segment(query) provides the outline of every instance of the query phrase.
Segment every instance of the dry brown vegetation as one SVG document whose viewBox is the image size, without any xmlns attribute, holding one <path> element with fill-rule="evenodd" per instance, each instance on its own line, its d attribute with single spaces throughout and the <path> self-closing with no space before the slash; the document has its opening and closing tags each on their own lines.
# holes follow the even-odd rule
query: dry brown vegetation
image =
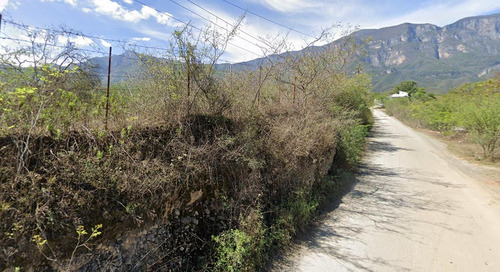
<svg viewBox="0 0 500 272">
<path fill-rule="evenodd" d="M 186 29 L 175 33 L 177 50 L 161 59 L 139 54 L 142 63 L 141 80 L 127 83 L 127 91 L 113 90 L 111 98 L 112 111 L 108 131 L 103 128 L 104 94 L 82 68 L 55 67 L 46 62 L 27 69 L 13 63 L 15 58 L 4 60 L 9 66 L 2 71 L 0 148 L 2 155 L 0 166 L 0 269 L 19 267 L 26 269 L 86 270 L 105 269 L 127 271 L 138 270 L 255 270 L 264 264 L 271 252 L 288 241 L 309 222 L 316 208 L 331 190 L 339 186 L 334 180 L 325 178 L 337 153 L 337 164 L 352 167 L 358 162 L 367 125 L 371 122 L 369 110 L 369 81 L 364 74 L 353 74 L 349 68 L 357 48 L 356 43 L 346 42 L 343 46 L 297 55 L 286 55 L 278 61 L 269 62 L 261 69 L 223 73 L 215 69 L 215 64 L 230 36 L 210 34 L 210 44 L 196 39 Z M 82 234 L 80 225 L 89 228 L 103 224 L 102 235 Z M 89 239 L 87 244 L 79 247 L 81 236 Z M 286 50 L 281 43 L 276 46 L 275 52 Z M 187 71 L 191 85 L 187 88 Z M 11 52 L 13 56 L 24 52 Z"/>
</svg>

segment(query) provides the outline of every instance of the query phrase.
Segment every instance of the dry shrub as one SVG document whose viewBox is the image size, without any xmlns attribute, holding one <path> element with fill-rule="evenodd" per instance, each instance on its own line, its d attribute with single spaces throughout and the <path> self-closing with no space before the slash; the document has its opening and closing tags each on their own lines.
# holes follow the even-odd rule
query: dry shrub
<svg viewBox="0 0 500 272">
<path fill-rule="evenodd" d="M 367 81 L 339 70 L 336 55 L 315 57 L 311 54 L 279 64 L 264 67 L 260 81 L 258 71 L 236 71 L 231 79 L 218 75 L 214 69 L 216 58 L 210 66 L 185 51 L 183 63 L 178 56 L 169 56 L 168 61 L 152 58 L 141 58 L 146 68 L 143 79 L 130 85 L 130 92 L 116 94 L 108 131 L 104 131 L 96 118 L 70 131 L 64 131 L 55 137 L 42 137 L 43 133 L 29 133 L 34 139 L 28 143 L 22 171 L 15 172 L 20 150 L 18 138 L 26 135 L 11 135 L 0 139 L 0 149 L 5 155 L 0 164 L 0 216 L 0 243 L 8 249 L 0 254 L 0 270 L 15 265 L 31 266 L 38 268 L 49 266 L 30 240 L 34 235 L 41 235 L 54 250 L 41 251 L 52 259 L 62 260 L 71 254 L 76 226 L 103 224 L 103 235 L 98 242 L 104 246 L 94 255 L 101 256 L 105 248 L 112 248 L 118 236 L 122 241 L 142 228 L 150 229 L 152 225 L 166 225 L 171 235 L 163 250 L 167 255 L 149 255 L 152 267 L 174 269 L 186 264 L 208 268 L 218 267 L 220 252 L 233 253 L 230 249 L 218 246 L 211 237 L 219 237 L 227 246 L 235 246 L 234 239 L 243 240 L 240 244 L 250 248 L 243 263 L 256 268 L 266 260 L 267 248 L 275 246 L 308 223 L 317 205 L 312 190 L 330 168 L 338 147 L 342 129 L 356 126 L 363 122 L 362 110 L 367 108 Z M 188 91 L 186 82 L 186 63 L 194 77 Z M 101 119 L 103 110 L 101 104 L 96 110 Z M 197 259 L 200 255 L 207 257 L 203 263 Z M 191 51 L 193 45 L 186 41 L 185 45 Z M 299 76 L 298 83 L 294 83 L 295 72 Z M 138 267 L 123 267 L 132 271 Z M 130 253 L 140 259 L 139 253 Z M 330 50 L 324 54 L 336 54 Z"/>
</svg>

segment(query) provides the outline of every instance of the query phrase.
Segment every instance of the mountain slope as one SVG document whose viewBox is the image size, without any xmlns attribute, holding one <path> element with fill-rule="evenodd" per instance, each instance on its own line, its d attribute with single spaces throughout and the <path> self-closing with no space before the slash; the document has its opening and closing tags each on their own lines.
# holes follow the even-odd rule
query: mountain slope
<svg viewBox="0 0 500 272">
<path fill-rule="evenodd" d="M 131 79 L 135 75 L 136 75 L 141 65 L 140 59 L 134 52 L 130 51 L 126 51 L 120 55 L 113 55 L 111 63 L 111 82 L 114 83 Z M 108 65 L 109 60 L 108 57 L 96 57 L 89 60 L 86 64 L 94 68 L 95 71 L 99 76 L 105 83 L 107 79 Z"/>
<path fill-rule="evenodd" d="M 361 30 L 353 34 L 359 41 L 369 39 L 365 46 L 369 56 L 365 59 L 365 70 L 373 75 L 374 91 L 383 91 L 389 89 L 394 85 L 403 80 L 414 80 L 427 89 L 434 92 L 445 92 L 450 88 L 471 81 L 482 80 L 500 68 L 500 13 L 495 15 L 472 17 L 463 19 L 442 28 L 431 24 L 406 24 L 375 30 Z"/>
<path fill-rule="evenodd" d="M 451 88 L 467 82 L 483 80 L 497 71 L 500 71 L 500 14 L 465 18 L 444 27 L 440 27 L 430 24 L 412 24 L 408 23 L 379 29 L 367 29 L 357 31 L 351 34 L 360 44 L 364 43 L 367 54 L 363 59 L 365 71 L 373 76 L 373 91 L 380 92 L 388 90 L 401 81 L 408 80 L 414 80 L 429 91 L 441 93 L 446 92 Z M 235 65 L 236 69 L 240 67 L 258 66 L 264 59 L 257 59 L 251 61 Z M 307 48 L 303 50 L 320 50 L 325 47 L 334 46 L 342 43 L 342 38 L 330 44 L 319 47 Z M 290 54 L 301 54 L 301 50 Z"/>
<path fill-rule="evenodd" d="M 441 27 L 430 24 L 413 24 L 409 23 L 378 29 L 367 29 L 357 31 L 351 34 L 360 44 L 364 44 L 367 54 L 363 59 L 365 71 L 373 76 L 373 91 L 380 92 L 388 90 L 401 81 L 408 80 L 415 80 L 423 87 L 432 92 L 443 93 L 452 88 L 467 82 L 482 80 L 487 78 L 500 70 L 500 14 L 465 18 L 447 26 Z M 112 81 L 115 82 L 127 79 L 127 73 L 138 70 L 138 58 L 131 52 L 126 52 L 122 55 L 113 57 L 112 66 Z M 234 70 L 245 69 L 254 69 L 266 63 L 266 59 L 261 58 L 232 65 Z M 94 58 L 92 62 L 100 65 L 99 73 L 104 80 L 107 69 L 107 58 Z M 341 39 L 323 46 L 315 46 L 287 54 L 299 54 L 305 50 L 319 50 L 342 43 Z M 218 69 L 228 69 L 227 65 L 221 64 Z M 279 56 L 272 56 L 276 60 Z"/>
</svg>

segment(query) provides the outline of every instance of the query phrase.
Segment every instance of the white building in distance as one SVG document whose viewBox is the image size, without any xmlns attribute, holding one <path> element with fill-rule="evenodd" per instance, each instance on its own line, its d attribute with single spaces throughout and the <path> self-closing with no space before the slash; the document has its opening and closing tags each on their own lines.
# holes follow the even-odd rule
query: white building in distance
<svg viewBox="0 0 500 272">
<path fill-rule="evenodd" d="M 407 92 L 399 91 L 399 93 L 390 95 L 390 98 L 396 98 L 407 97 L 409 96 Z"/>
</svg>

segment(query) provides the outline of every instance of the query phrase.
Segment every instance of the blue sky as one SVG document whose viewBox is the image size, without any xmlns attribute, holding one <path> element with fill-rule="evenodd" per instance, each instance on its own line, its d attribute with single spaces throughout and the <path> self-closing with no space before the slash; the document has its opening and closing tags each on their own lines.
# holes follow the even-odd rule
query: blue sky
<svg viewBox="0 0 500 272">
<path fill-rule="evenodd" d="M 0 0 L 0 10 L 5 20 L 10 20 L 32 26 L 54 28 L 64 26 L 98 38 L 88 39 L 81 37 L 67 37 L 75 44 L 83 48 L 93 47 L 105 48 L 111 45 L 115 48 L 120 48 L 120 44 L 109 39 L 123 40 L 130 44 L 134 43 L 147 46 L 167 47 L 173 30 L 181 24 L 178 20 L 191 23 L 195 26 L 201 28 L 209 24 L 200 15 L 222 26 L 227 27 L 224 21 L 233 22 L 245 14 L 240 31 L 228 46 L 224 59 L 234 62 L 253 59 L 263 55 L 262 48 L 266 42 L 273 41 L 277 36 L 282 37 L 287 36 L 290 47 L 294 49 L 301 49 L 325 28 L 340 23 L 344 26 L 334 29 L 334 37 L 338 37 L 350 26 L 356 26 L 360 28 L 378 28 L 407 22 L 416 23 L 430 23 L 442 26 L 452 23 L 463 17 L 496 13 L 500 12 L 500 0 L 437 0 L 433 1 L 359 0 L 344 1 L 338 0 L 164 0 L 58 0 Z M 11 37 L 19 37 L 19 30 L 7 23 L 2 23 L 2 34 Z M 287 27 L 270 22 L 251 13 L 258 14 Z M 236 5 L 249 10 L 247 14 Z M 0 40 L 4 46 L 10 41 Z M 197 15 L 186 9 L 194 11 Z"/>
</svg>

